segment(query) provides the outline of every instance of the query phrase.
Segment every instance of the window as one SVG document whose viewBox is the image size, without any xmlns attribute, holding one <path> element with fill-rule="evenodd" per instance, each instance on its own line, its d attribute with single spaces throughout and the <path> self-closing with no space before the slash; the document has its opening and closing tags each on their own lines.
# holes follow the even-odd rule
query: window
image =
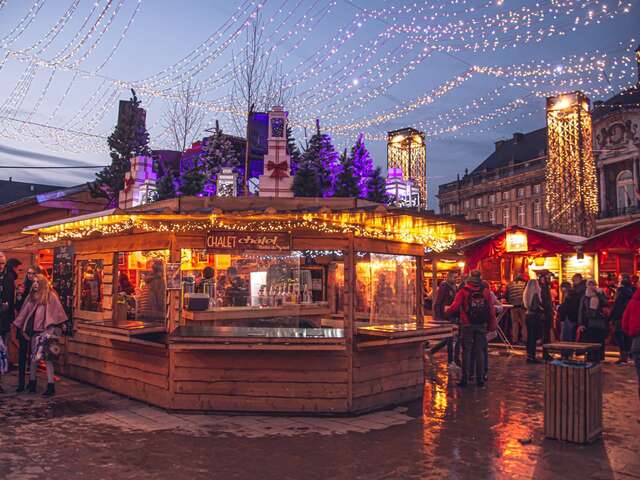
<svg viewBox="0 0 640 480">
<path fill-rule="evenodd" d="M 476 219 L 477 217 L 478 222 L 482 222 L 483 221 L 483 217 L 481 212 L 478 212 L 476 215 Z"/>
<path fill-rule="evenodd" d="M 79 306 L 80 310 L 92 312 L 103 312 L 103 283 L 104 261 L 101 259 L 80 260 L 80 299 Z"/>
<path fill-rule="evenodd" d="M 464 201 L 464 207 L 465 209 L 469 209 L 470 207 L 470 200 L 468 199 Z"/>
<path fill-rule="evenodd" d="M 509 191 L 503 191 L 502 194 L 502 200 L 509 200 Z"/>
<path fill-rule="evenodd" d="M 503 211 L 503 226 L 507 227 L 510 226 L 510 209 L 508 208 L 504 208 Z"/>
<path fill-rule="evenodd" d="M 533 185 L 533 194 L 537 195 L 541 193 L 541 184 L 537 184 Z"/>
<path fill-rule="evenodd" d="M 533 205 L 533 223 L 535 227 L 540 227 L 542 223 L 541 220 L 541 213 L 542 215 L 541 206 L 541 202 L 539 201 L 535 201 Z"/>
<path fill-rule="evenodd" d="M 495 224 L 496 223 L 495 218 L 495 211 L 493 210 L 489 210 L 488 215 L 488 220 L 491 224 Z"/>
<path fill-rule="evenodd" d="M 156 250 L 152 251 L 119 252 L 117 267 L 118 276 L 114 310 L 114 323 L 118 324 L 127 321 L 140 321 L 152 323 L 164 323 L 166 319 L 166 293 L 167 289 L 166 266 L 169 256 L 169 250 Z"/>
<path fill-rule="evenodd" d="M 525 205 L 518 205 L 517 210 L 517 221 L 518 225 L 524 226 L 526 223 Z"/>
<path fill-rule="evenodd" d="M 491 193 L 489 196 L 489 203 L 491 204 L 495 203 L 495 193 Z"/>
<path fill-rule="evenodd" d="M 623 170 L 618 175 L 616 179 L 616 185 L 617 207 L 619 209 L 626 209 L 635 205 L 635 197 L 633 177 L 632 173 L 628 170 Z"/>
<path fill-rule="evenodd" d="M 477 207 L 481 207 L 482 205 L 482 197 L 476 197 L 475 202 L 475 206 Z"/>
<path fill-rule="evenodd" d="M 518 187 L 516 191 L 516 194 L 517 198 L 523 198 L 525 194 L 525 190 L 524 187 Z"/>
</svg>

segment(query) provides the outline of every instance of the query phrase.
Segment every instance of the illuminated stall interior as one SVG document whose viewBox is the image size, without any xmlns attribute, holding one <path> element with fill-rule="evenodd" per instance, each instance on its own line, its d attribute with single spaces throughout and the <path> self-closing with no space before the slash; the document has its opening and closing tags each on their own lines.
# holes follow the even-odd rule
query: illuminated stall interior
<svg viewBox="0 0 640 480">
<path fill-rule="evenodd" d="M 68 375 L 168 408 L 202 410 L 356 412 L 420 397 L 423 383 L 422 349 L 431 331 L 452 331 L 453 326 L 431 326 L 422 313 L 423 261 L 425 251 L 445 251 L 458 240 L 478 236 L 478 224 L 456 223 L 432 214 L 385 207 L 355 200 L 299 199 L 277 201 L 251 198 L 239 199 L 182 198 L 131 209 L 110 211 L 27 228 L 44 243 L 67 241 L 75 248 L 76 300 L 74 307 L 74 336 L 70 341 L 66 366 Z M 388 383 L 380 383 L 379 376 L 403 375 Z M 311 369 L 303 378 L 300 370 Z"/>
<path fill-rule="evenodd" d="M 536 278 L 539 272 L 550 272 L 559 285 L 562 281 L 571 281 L 571 277 L 576 273 L 582 274 L 584 278 L 596 278 L 597 272 L 593 254 L 585 253 L 582 244 L 586 239 L 579 236 L 562 234 L 524 227 L 513 226 L 466 245 L 463 249 L 466 271 L 476 268 L 480 269 L 484 277 L 494 289 L 502 289 L 518 275 L 523 274 L 530 278 Z"/>
</svg>

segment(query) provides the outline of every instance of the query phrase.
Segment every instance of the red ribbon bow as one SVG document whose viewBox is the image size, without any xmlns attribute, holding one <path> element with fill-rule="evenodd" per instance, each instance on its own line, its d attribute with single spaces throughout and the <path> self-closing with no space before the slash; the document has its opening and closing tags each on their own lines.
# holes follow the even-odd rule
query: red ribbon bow
<svg viewBox="0 0 640 480">
<path fill-rule="evenodd" d="M 270 160 L 267 164 L 267 168 L 271 173 L 270 177 L 272 178 L 281 179 L 289 176 L 287 172 L 287 162 L 285 161 L 280 162 L 276 163 Z"/>
</svg>

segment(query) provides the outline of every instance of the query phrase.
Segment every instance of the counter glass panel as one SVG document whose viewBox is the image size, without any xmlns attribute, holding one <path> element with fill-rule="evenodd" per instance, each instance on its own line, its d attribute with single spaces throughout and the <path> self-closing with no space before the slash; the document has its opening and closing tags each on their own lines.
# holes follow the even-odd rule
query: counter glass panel
<svg viewBox="0 0 640 480">
<path fill-rule="evenodd" d="M 416 258 L 412 256 L 370 253 L 358 255 L 356 266 L 356 316 L 359 323 L 364 321 L 372 325 L 389 324 L 400 324 L 415 322 L 416 308 Z"/>
<path fill-rule="evenodd" d="M 104 263 L 102 259 L 91 259 L 89 260 L 83 260 L 79 262 L 80 280 L 80 294 L 79 309 L 90 312 L 103 312 L 103 279 Z"/>
<path fill-rule="evenodd" d="M 137 321 L 147 323 L 166 323 L 166 288 L 165 269 L 169 254 L 169 250 L 120 252 L 117 257 L 117 281 L 114 281 L 115 299 L 113 320 L 115 324 L 125 324 L 132 321 Z"/>
<path fill-rule="evenodd" d="M 342 290 L 331 281 L 340 277 L 341 255 L 319 254 L 315 252 L 296 251 L 275 253 L 265 252 L 215 253 L 197 249 L 181 249 L 181 279 L 183 314 L 188 323 L 199 323 L 203 325 L 266 328 L 312 328 L 321 326 L 322 318 L 342 309 Z M 326 285 L 333 285 L 330 291 Z"/>
</svg>

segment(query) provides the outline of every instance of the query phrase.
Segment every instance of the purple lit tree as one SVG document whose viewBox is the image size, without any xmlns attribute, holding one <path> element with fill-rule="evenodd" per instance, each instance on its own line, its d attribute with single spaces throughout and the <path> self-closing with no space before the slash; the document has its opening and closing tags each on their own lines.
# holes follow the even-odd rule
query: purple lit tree
<svg viewBox="0 0 640 480">
<path fill-rule="evenodd" d="M 361 133 L 351 151 L 351 163 L 353 166 L 354 175 L 358 180 L 359 191 L 357 196 L 361 198 L 366 198 L 368 193 L 368 182 L 374 171 L 374 163 L 364 143 L 364 135 Z"/>
</svg>

